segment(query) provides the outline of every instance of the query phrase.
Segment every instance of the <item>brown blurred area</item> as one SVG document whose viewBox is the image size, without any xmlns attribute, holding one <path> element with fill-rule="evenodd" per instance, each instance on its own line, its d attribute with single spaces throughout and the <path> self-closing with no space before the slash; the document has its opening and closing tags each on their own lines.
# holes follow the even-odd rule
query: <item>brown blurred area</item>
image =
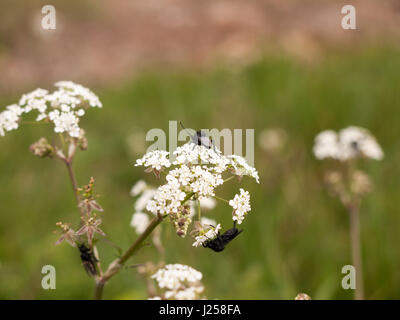
<svg viewBox="0 0 400 320">
<path fill-rule="evenodd" d="M 357 30 L 342 30 L 341 25 L 341 7 L 349 1 L 321 0 L 251 0 L 122 0 L 106 1 L 102 0 L 56 1 L 2 0 L 0 8 L 0 92 L 10 93 L 49 84 L 56 80 L 69 79 L 89 85 L 108 85 L 132 76 L 138 70 L 157 67 L 204 68 L 221 61 L 232 61 L 238 65 L 246 64 L 264 52 L 283 50 L 308 62 L 316 61 L 324 52 L 338 46 L 348 48 L 373 42 L 398 41 L 400 33 L 400 0 L 368 0 L 350 1 L 357 9 Z M 40 22 L 42 17 L 41 7 L 46 4 L 55 5 L 57 12 L 57 30 L 42 30 Z"/>
</svg>

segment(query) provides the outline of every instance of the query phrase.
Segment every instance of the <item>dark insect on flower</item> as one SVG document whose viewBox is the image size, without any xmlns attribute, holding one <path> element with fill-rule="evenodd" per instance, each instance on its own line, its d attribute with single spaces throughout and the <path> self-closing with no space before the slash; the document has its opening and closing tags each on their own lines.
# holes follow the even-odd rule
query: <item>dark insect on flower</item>
<svg viewBox="0 0 400 320">
<path fill-rule="evenodd" d="M 97 273 L 96 264 L 97 260 L 94 255 L 92 251 L 84 244 L 80 244 L 78 247 L 80 252 L 80 256 L 81 260 L 86 272 L 87 272 L 89 276 L 95 276 Z"/>
<path fill-rule="evenodd" d="M 227 244 L 240 234 L 243 230 L 238 230 L 236 227 L 236 222 L 235 220 L 233 227 L 233 228 L 227 230 L 225 233 L 221 234 L 218 233 L 218 235 L 215 239 L 209 240 L 207 240 L 204 244 L 203 242 L 203 247 L 212 249 L 212 250 L 216 252 L 220 252 L 224 250 Z"/>
<path fill-rule="evenodd" d="M 209 149 L 214 148 L 215 148 L 215 146 L 212 139 L 206 136 L 206 135 L 202 130 L 198 130 L 195 134 L 191 135 L 190 134 L 191 139 L 194 144 L 199 146 L 203 146 Z M 183 125 L 181 121 L 180 120 L 180 124 L 184 130 L 187 130 Z"/>
</svg>

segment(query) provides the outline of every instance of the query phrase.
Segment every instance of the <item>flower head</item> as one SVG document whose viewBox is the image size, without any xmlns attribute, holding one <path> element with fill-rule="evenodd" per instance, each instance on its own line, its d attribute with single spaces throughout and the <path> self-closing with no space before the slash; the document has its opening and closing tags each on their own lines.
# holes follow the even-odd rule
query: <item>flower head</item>
<svg viewBox="0 0 400 320">
<path fill-rule="evenodd" d="M 165 290 L 164 296 L 166 299 L 183 300 L 191 300 L 198 299 L 200 294 L 205 290 L 202 284 L 201 285 L 202 273 L 188 266 L 180 264 L 170 264 L 159 270 L 151 277 L 156 280 L 159 287 Z"/>
<path fill-rule="evenodd" d="M 148 214 L 141 212 L 137 212 L 133 214 L 130 225 L 135 229 L 137 234 L 140 234 L 144 232 L 150 223 L 150 220 Z"/>
<path fill-rule="evenodd" d="M 259 176 L 257 170 L 253 167 L 249 165 L 243 157 L 235 155 L 231 155 L 227 157 L 231 160 L 231 164 L 232 168 L 231 169 L 234 174 L 239 176 L 240 177 L 244 176 L 244 175 L 253 177 L 257 182 L 258 184 L 259 182 Z"/>
<path fill-rule="evenodd" d="M 242 223 L 245 217 L 251 209 L 250 202 L 250 196 L 249 192 L 244 190 L 241 188 L 240 190 L 240 194 L 235 195 L 234 199 L 229 201 L 229 205 L 233 207 L 234 211 L 233 212 L 233 221 L 237 221 L 239 225 L 240 224 Z"/>
<path fill-rule="evenodd" d="M 22 114 L 23 110 L 17 105 L 11 105 L 6 107 L 6 110 L 0 113 L 0 135 L 3 136 L 5 135 L 5 131 L 9 131 L 17 129 L 19 127 L 19 123 L 20 115 Z"/>
<path fill-rule="evenodd" d="M 317 159 L 322 159 L 329 158 L 344 161 L 356 158 L 363 157 L 377 160 L 381 160 L 384 154 L 381 148 L 372 134 L 367 129 L 352 126 L 341 130 L 337 133 L 331 130 L 327 130 L 320 133 L 316 136 L 313 150 Z"/>
<path fill-rule="evenodd" d="M 165 151 L 155 150 L 146 154 L 140 159 L 137 160 L 135 166 L 142 166 L 146 167 L 146 172 L 154 172 L 157 177 L 159 177 L 159 173 L 162 169 L 167 168 L 171 166 L 171 164 L 168 157 L 169 157 L 169 152 Z"/>
<path fill-rule="evenodd" d="M 57 133 L 67 133 L 70 137 L 79 138 L 81 130 L 79 126 L 79 121 L 81 117 L 85 115 L 85 110 L 90 107 L 103 107 L 97 96 L 87 88 L 69 81 L 61 81 L 54 84 L 58 89 L 51 93 L 43 89 L 37 89 L 29 93 L 22 96 L 17 104 L 6 107 L 6 110 L 0 113 L 0 135 L 4 135 L 5 131 L 9 131 L 17 129 L 22 116 L 33 111 L 37 112 L 36 121 L 46 120 L 54 124 L 54 131 Z"/>
<path fill-rule="evenodd" d="M 137 200 L 136 207 L 139 202 L 143 204 L 135 209 L 142 212 L 143 206 L 147 202 L 146 210 L 156 215 L 169 216 L 179 236 L 184 237 L 193 218 L 193 201 L 200 201 L 200 207 L 211 209 L 215 206 L 214 196 L 217 188 L 230 179 L 224 180 L 223 174 L 232 173 L 241 177 L 245 175 L 253 177 L 259 182 L 258 172 L 246 162 L 244 158 L 237 156 L 225 156 L 216 148 L 209 148 L 189 142 L 177 148 L 172 154 L 175 160 L 170 160 L 168 152 L 154 151 L 148 153 L 136 162 L 136 166 L 143 165 L 149 169 L 158 171 L 170 168 L 166 173 L 166 183 L 158 187 L 156 191 L 149 192 L 143 201 Z M 211 226 L 197 230 L 195 246 L 202 245 L 207 239 L 214 239 L 222 226 L 218 225 L 217 227 Z M 248 192 L 239 199 L 244 203 L 240 205 L 236 197 L 234 201 L 236 207 L 233 219 L 241 223 L 250 208 L 248 201 L 243 200 L 246 194 L 249 198 Z M 145 190 L 141 197 L 145 196 L 147 189 Z M 140 185 L 140 190 L 144 189 Z"/>
<path fill-rule="evenodd" d="M 197 229 L 195 233 L 195 241 L 192 245 L 195 247 L 201 246 L 207 242 L 207 241 L 215 239 L 219 234 L 219 232 L 221 229 L 221 225 L 219 224 L 214 227 L 214 225 L 210 224 L 207 223 L 211 222 L 215 222 L 213 221 L 208 221 L 203 218 L 202 221 L 200 228 Z"/>
<path fill-rule="evenodd" d="M 146 182 L 142 180 L 140 180 L 131 188 L 130 195 L 133 197 L 135 197 L 142 193 L 146 188 L 147 186 Z"/>
</svg>

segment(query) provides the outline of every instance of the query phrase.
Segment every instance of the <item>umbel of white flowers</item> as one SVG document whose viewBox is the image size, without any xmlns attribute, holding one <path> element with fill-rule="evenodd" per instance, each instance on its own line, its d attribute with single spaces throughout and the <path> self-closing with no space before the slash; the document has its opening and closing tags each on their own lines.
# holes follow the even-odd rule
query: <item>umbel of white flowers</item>
<svg viewBox="0 0 400 320">
<path fill-rule="evenodd" d="M 342 129 L 337 133 L 332 130 L 327 130 L 320 133 L 316 136 L 313 151 L 316 158 L 321 160 L 324 159 L 329 158 L 341 161 L 345 161 L 361 157 L 379 160 L 383 159 L 384 154 L 380 146 L 373 135 L 366 129 L 359 127 L 352 126 Z"/>
<path fill-rule="evenodd" d="M 151 297 L 152 300 L 170 299 L 177 300 L 191 300 L 200 299 L 200 296 L 204 290 L 204 286 L 200 282 L 202 278 L 202 273 L 186 265 L 178 264 L 170 264 L 159 270 L 151 277 L 156 280 L 159 288 L 166 291 L 161 296 Z"/>
<path fill-rule="evenodd" d="M 236 155 L 224 156 L 221 151 L 215 148 L 210 149 L 190 142 L 179 147 L 173 152 L 175 160 L 171 162 L 169 152 L 156 150 L 148 153 L 136 161 L 136 166 L 144 166 L 146 172 L 153 172 L 158 178 L 161 172 L 166 173 L 166 184 L 159 186 L 152 196 L 152 200 L 146 197 L 146 210 L 155 215 L 168 216 L 174 225 L 178 235 L 184 237 L 192 221 L 193 213 L 193 208 L 187 201 L 194 200 L 202 200 L 215 197 L 215 189 L 225 182 L 223 175 L 228 173 L 239 178 L 246 176 L 253 177 L 259 184 L 259 176 L 257 170 L 249 165 L 244 158 Z M 250 192 L 241 189 L 239 194 L 227 203 L 233 208 L 232 219 L 240 225 L 250 211 Z M 194 246 L 199 246 L 208 240 L 214 239 L 221 228 L 220 224 L 216 225 L 201 224 L 199 220 L 192 234 L 195 238 Z M 148 223 L 146 218 L 142 214 L 133 218 L 132 225 L 136 227 Z M 131 193 L 136 194 L 143 186 L 142 182 Z"/>
<path fill-rule="evenodd" d="M 22 96 L 17 104 L 7 106 L 5 110 L 0 113 L 0 135 L 4 136 L 5 132 L 18 129 L 24 115 L 32 112 L 36 112 L 35 122 L 46 121 L 54 124 L 54 131 L 57 133 L 68 133 L 70 137 L 78 138 L 80 134 L 79 120 L 83 116 L 88 108 L 95 107 L 101 108 L 102 104 L 96 95 L 87 88 L 70 81 L 61 81 L 54 84 L 58 89 L 51 93 L 43 89 L 37 89 L 29 93 Z"/>
<path fill-rule="evenodd" d="M 132 228 L 134 228 L 137 233 L 140 234 L 144 232 L 150 223 L 152 213 L 146 212 L 146 208 L 147 202 L 151 200 L 157 191 L 157 189 L 152 187 L 148 186 L 146 182 L 142 180 L 138 180 L 134 185 L 131 190 L 130 195 L 134 197 L 138 196 L 134 206 L 135 210 L 134 214 L 132 216 L 130 224 Z M 200 208 L 205 211 L 214 209 L 216 205 L 216 200 L 213 198 L 204 198 L 200 200 Z M 216 221 L 212 219 L 202 216 L 200 221 L 202 226 L 216 226 L 218 227 Z M 193 207 L 196 208 L 195 202 L 191 200 L 190 204 L 191 204 L 190 218 L 193 218 L 194 214 L 194 210 Z M 209 232 L 215 232 L 213 228 Z"/>
</svg>

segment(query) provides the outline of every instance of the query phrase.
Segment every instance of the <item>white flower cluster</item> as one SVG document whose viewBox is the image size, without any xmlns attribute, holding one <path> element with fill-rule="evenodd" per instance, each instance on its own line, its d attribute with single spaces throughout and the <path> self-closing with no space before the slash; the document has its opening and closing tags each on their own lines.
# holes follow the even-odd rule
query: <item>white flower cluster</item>
<svg viewBox="0 0 400 320">
<path fill-rule="evenodd" d="M 147 187 L 146 181 L 140 180 L 131 188 L 130 195 L 133 197 L 137 196 L 143 192 Z"/>
<path fill-rule="evenodd" d="M 217 224 L 215 220 L 205 217 L 202 217 L 200 222 L 202 222 L 200 223 L 204 226 L 215 226 Z"/>
<path fill-rule="evenodd" d="M 332 130 L 327 130 L 320 133 L 316 136 L 313 151 L 317 159 L 321 159 L 330 158 L 342 161 L 344 161 L 360 157 L 364 157 L 377 160 L 381 160 L 384 155 L 380 146 L 373 135 L 367 129 L 352 126 L 341 130 L 337 133 Z"/>
<path fill-rule="evenodd" d="M 142 158 L 137 160 L 135 166 L 140 166 L 149 167 L 150 169 L 154 169 L 160 172 L 163 168 L 167 168 L 171 166 L 171 164 L 168 158 L 169 154 L 169 152 L 165 151 L 156 150 L 148 153 L 143 157 Z"/>
<path fill-rule="evenodd" d="M 227 157 L 231 160 L 230 162 L 232 166 L 232 170 L 234 174 L 240 176 L 244 176 L 244 175 L 253 177 L 257 182 L 258 184 L 259 182 L 259 176 L 257 170 L 253 167 L 247 164 L 246 160 L 243 157 L 235 155 L 231 155 Z"/>
<path fill-rule="evenodd" d="M 51 93 L 43 89 L 37 89 L 27 94 L 23 95 L 17 104 L 6 107 L 6 110 L 0 113 L 0 135 L 4 137 L 5 131 L 17 130 L 22 115 L 34 111 L 39 112 L 35 121 L 41 121 L 45 119 L 52 121 L 55 127 L 54 132 L 59 133 L 67 132 L 72 137 L 78 138 L 80 133 L 79 120 L 85 114 L 85 110 L 89 107 L 102 107 L 101 102 L 95 94 L 87 88 L 69 81 L 61 81 L 54 84 L 58 89 Z"/>
<path fill-rule="evenodd" d="M 209 240 L 211 240 L 215 239 L 218 235 L 222 225 L 218 224 L 215 228 L 213 225 L 207 223 L 214 221 L 208 221 L 203 218 L 201 223 L 204 229 L 205 230 L 200 231 L 198 235 L 195 237 L 195 241 L 193 244 L 194 247 L 202 246 L 203 244 Z"/>
<path fill-rule="evenodd" d="M 5 135 L 5 131 L 9 131 L 14 130 L 18 128 L 19 124 L 20 115 L 23 113 L 23 109 L 19 106 L 14 104 L 15 105 L 10 105 L 6 107 L 6 110 L 0 113 L 0 135 L 3 136 Z"/>
<path fill-rule="evenodd" d="M 200 294 L 204 291 L 204 287 L 201 283 L 202 273 L 186 265 L 178 264 L 170 264 L 159 270 L 151 277 L 157 281 L 158 285 L 161 289 L 166 289 L 164 296 L 166 299 L 187 300 L 191 300 L 198 299 Z"/>
<path fill-rule="evenodd" d="M 233 220 L 240 224 L 242 223 L 245 217 L 251 209 L 250 202 L 250 196 L 249 192 L 244 190 L 241 187 L 240 192 L 240 196 L 239 194 L 235 195 L 234 199 L 229 201 L 229 205 L 233 207 L 234 211 L 233 212 Z"/>
<path fill-rule="evenodd" d="M 149 215 L 145 213 L 141 212 L 135 212 L 132 217 L 130 225 L 135 229 L 137 234 L 140 234 L 144 232 L 150 223 Z"/>
<path fill-rule="evenodd" d="M 134 197 L 139 196 L 134 205 L 135 211 L 131 219 L 131 223 L 130 224 L 136 231 L 139 234 L 143 233 L 145 229 L 146 229 L 150 222 L 150 215 L 142 211 L 146 210 L 145 209 L 148 203 L 154 196 L 157 190 L 147 185 L 145 181 L 140 180 L 131 188 L 130 195 Z"/>
<path fill-rule="evenodd" d="M 146 172 L 153 172 L 159 177 L 162 170 L 166 175 L 166 183 L 155 190 L 148 190 L 141 182 L 132 188 L 131 194 L 143 193 L 136 203 L 136 211 L 142 212 L 144 208 L 152 214 L 168 215 L 176 230 L 178 236 L 185 237 L 189 226 L 192 221 L 194 208 L 193 201 L 200 201 L 200 207 L 208 206 L 209 210 L 215 206 L 215 189 L 224 183 L 223 174 L 227 172 L 240 177 L 247 175 L 255 178 L 258 183 L 259 179 L 257 170 L 249 165 L 244 158 L 235 155 L 225 156 L 215 148 L 210 148 L 190 142 L 179 147 L 171 154 L 165 151 L 151 151 L 136 162 L 135 166 L 144 166 Z M 250 197 L 248 192 L 241 189 L 241 193 L 234 198 L 229 204 L 234 207 L 232 219 L 240 224 L 250 210 Z M 201 224 L 196 226 L 192 236 L 196 238 L 193 246 L 199 246 L 208 241 L 216 238 L 222 225 L 213 226 L 217 223 L 207 226 Z M 145 224 L 145 218 L 139 214 L 131 224 L 140 229 L 139 225 Z"/>
<path fill-rule="evenodd" d="M 200 204 L 201 208 L 207 210 L 211 210 L 215 208 L 217 203 L 215 199 L 210 197 L 205 197 L 201 199 L 200 200 Z"/>
<path fill-rule="evenodd" d="M 136 166 L 142 165 L 146 167 L 158 170 L 169 167 L 172 165 L 176 167 L 169 171 L 166 177 L 167 183 L 159 187 L 153 200 L 148 202 L 147 209 L 155 214 L 159 213 L 161 214 L 176 213 L 180 208 L 184 199 L 190 194 L 195 195 L 200 200 L 207 197 L 211 197 L 215 195 L 215 188 L 223 184 L 222 173 L 227 170 L 231 170 L 236 175 L 240 176 L 245 175 L 249 175 L 253 177 L 258 181 L 258 174 L 255 168 L 249 166 L 243 158 L 238 156 L 222 156 L 219 150 L 210 149 L 203 146 L 199 146 L 192 143 L 188 143 L 175 150 L 173 154 L 177 159 L 171 163 L 168 157 L 168 152 L 164 151 L 154 151 L 150 152 L 136 162 Z"/>
</svg>

